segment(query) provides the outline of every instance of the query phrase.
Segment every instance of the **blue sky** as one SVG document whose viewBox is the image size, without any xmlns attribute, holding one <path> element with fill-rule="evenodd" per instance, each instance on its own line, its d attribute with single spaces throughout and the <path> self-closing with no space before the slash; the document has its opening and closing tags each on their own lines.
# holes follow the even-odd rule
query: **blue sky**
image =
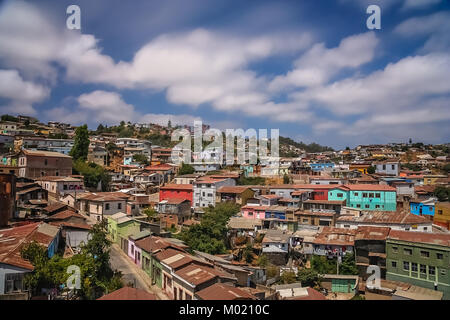
<svg viewBox="0 0 450 320">
<path fill-rule="evenodd" d="M 87 123 L 94 129 L 99 123 L 114 124 L 120 121 L 167 123 L 193 124 L 196 119 L 220 128 L 279 128 L 281 135 L 306 142 L 316 142 L 338 148 L 360 144 L 398 142 L 411 139 L 428 143 L 447 143 L 450 139 L 450 6 L 447 0 L 230 1 L 183 0 L 155 1 L 3 1 L 0 6 L 0 113 L 33 115 L 44 121 L 56 120 L 78 124 Z M 366 8 L 370 3 L 381 6 L 381 30 L 368 30 L 366 26 Z M 66 25 L 66 7 L 76 3 L 81 9 L 81 30 L 67 30 Z"/>
</svg>

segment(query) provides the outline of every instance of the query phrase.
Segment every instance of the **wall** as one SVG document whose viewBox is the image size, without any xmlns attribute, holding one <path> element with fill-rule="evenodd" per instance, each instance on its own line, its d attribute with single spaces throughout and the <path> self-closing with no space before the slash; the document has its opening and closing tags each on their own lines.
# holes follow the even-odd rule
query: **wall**
<svg viewBox="0 0 450 320">
<path fill-rule="evenodd" d="M 5 274 L 14 273 L 25 273 L 29 272 L 28 270 L 20 268 L 10 265 L 0 263 L 0 295 L 6 293 L 4 292 L 5 286 Z"/>
</svg>

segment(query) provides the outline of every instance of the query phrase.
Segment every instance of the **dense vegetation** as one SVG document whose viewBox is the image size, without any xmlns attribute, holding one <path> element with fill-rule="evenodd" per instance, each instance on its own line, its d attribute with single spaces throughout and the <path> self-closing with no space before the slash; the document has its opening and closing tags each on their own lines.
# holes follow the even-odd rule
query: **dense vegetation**
<svg viewBox="0 0 450 320">
<path fill-rule="evenodd" d="M 101 191 L 108 191 L 110 182 L 111 182 L 111 178 L 107 171 L 103 167 L 91 162 L 92 163 L 88 163 L 82 160 L 78 160 L 73 162 L 73 174 L 83 175 L 84 179 L 84 183 L 86 187 L 91 188 L 97 188 L 99 183 L 101 182 Z"/>
<path fill-rule="evenodd" d="M 291 145 L 297 148 L 305 150 L 306 152 L 313 153 L 329 151 L 334 151 L 334 149 L 330 147 L 326 146 L 322 146 L 316 143 L 304 144 L 306 143 L 301 142 L 297 142 L 291 139 L 292 138 L 284 137 L 280 136 L 279 139 L 280 146 L 283 145 Z"/>
<path fill-rule="evenodd" d="M 188 164 L 182 163 L 181 167 L 178 173 L 178 175 L 193 174 L 195 171 L 194 167 Z"/>
<path fill-rule="evenodd" d="M 265 178 L 261 177 L 246 177 L 242 176 L 238 179 L 237 184 L 240 185 L 264 185 L 265 183 Z"/>
<path fill-rule="evenodd" d="M 102 222 L 93 226 L 90 232 L 91 237 L 87 244 L 82 247 L 81 253 L 63 259 L 60 254 L 48 259 L 47 249 L 35 242 L 32 242 L 24 246 L 21 252 L 22 257 L 31 262 L 35 269 L 25 277 L 25 285 L 33 291 L 37 295 L 41 294 L 41 289 L 59 289 L 66 286 L 67 281 L 71 274 L 67 272 L 69 266 L 76 266 L 80 268 L 81 273 L 80 288 L 75 291 L 76 295 L 83 299 L 95 299 L 103 295 L 116 290 L 122 287 L 121 276 L 120 272 L 112 270 L 109 262 L 110 256 L 110 248 L 111 242 L 107 239 L 106 222 Z"/>
<path fill-rule="evenodd" d="M 185 242 L 189 246 L 191 250 L 196 250 L 212 254 L 220 254 L 225 253 L 228 245 L 226 240 L 227 228 L 227 223 L 231 216 L 235 215 L 240 210 L 239 206 L 229 202 L 225 202 L 223 203 L 219 203 L 214 207 L 205 208 L 205 213 L 203 216 L 200 224 L 194 225 L 188 229 L 181 232 L 177 237 Z"/>
<path fill-rule="evenodd" d="M 434 195 L 438 198 L 439 201 L 448 201 L 450 198 L 450 188 L 448 187 L 441 186 L 437 186 L 434 191 Z"/>
<path fill-rule="evenodd" d="M 74 161 L 80 160 L 85 161 L 87 160 L 88 153 L 90 141 L 89 140 L 89 134 L 88 129 L 86 124 L 77 128 L 75 132 L 74 146 L 72 148 L 70 152 L 70 156 L 72 157 Z"/>
</svg>

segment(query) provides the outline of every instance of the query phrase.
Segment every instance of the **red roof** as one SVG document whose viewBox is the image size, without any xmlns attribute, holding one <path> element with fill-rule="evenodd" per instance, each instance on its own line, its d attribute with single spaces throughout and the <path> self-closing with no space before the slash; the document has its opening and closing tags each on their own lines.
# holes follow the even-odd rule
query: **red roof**
<svg viewBox="0 0 450 320">
<path fill-rule="evenodd" d="M 174 273 L 181 278 L 193 285 L 197 286 L 204 283 L 219 277 L 222 273 L 212 268 L 207 267 L 194 264 L 190 264 L 187 266 L 182 268 Z"/>
<path fill-rule="evenodd" d="M 161 189 L 159 190 L 180 190 L 189 191 L 193 191 L 193 185 L 191 184 L 168 184 L 159 188 Z"/>
<path fill-rule="evenodd" d="M 157 164 L 159 165 L 148 166 L 144 168 L 144 170 L 151 171 L 166 171 L 170 170 L 174 168 L 172 165 L 164 164 Z"/>
<path fill-rule="evenodd" d="M 301 296 L 289 298 L 289 300 L 327 300 L 325 296 L 323 294 L 316 290 L 312 288 L 308 287 L 307 289 L 308 295 L 306 296 Z"/>
<path fill-rule="evenodd" d="M 33 241 L 34 241 L 46 247 L 52 242 L 54 238 L 46 234 L 39 231 L 38 229 L 40 225 L 46 225 L 41 222 L 39 223 L 32 223 L 17 227 L 12 227 L 14 228 L 0 230 L 0 263 L 11 265 L 29 270 L 33 270 L 33 267 L 31 263 L 21 257 L 21 250 L 24 245 Z"/>
<path fill-rule="evenodd" d="M 204 289 L 197 292 L 196 296 L 203 300 L 256 300 L 256 297 L 249 293 L 237 287 L 234 287 L 228 284 L 224 283 L 216 283 Z"/>
<path fill-rule="evenodd" d="M 152 294 L 140 289 L 128 287 L 124 287 L 120 289 L 119 289 L 108 294 L 103 296 L 96 300 L 157 300 L 155 294 Z"/>
<path fill-rule="evenodd" d="M 398 240 L 411 242 L 431 244 L 445 246 L 450 247 L 450 233 L 439 233 L 417 232 L 405 231 L 395 230 L 391 230 L 389 234 L 388 239 L 393 240 Z"/>
</svg>

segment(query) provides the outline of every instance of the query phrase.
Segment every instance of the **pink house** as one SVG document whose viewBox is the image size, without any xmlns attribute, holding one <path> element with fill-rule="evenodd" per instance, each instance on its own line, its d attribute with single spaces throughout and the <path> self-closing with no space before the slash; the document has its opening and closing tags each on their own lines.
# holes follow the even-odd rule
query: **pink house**
<svg viewBox="0 0 450 320">
<path fill-rule="evenodd" d="M 243 206 L 241 209 L 242 216 L 245 218 L 250 219 L 265 219 L 265 213 L 269 206 L 264 206 L 246 205 L 248 206 Z"/>
<path fill-rule="evenodd" d="M 151 235 L 150 231 L 142 231 L 138 233 L 139 234 L 129 236 L 128 247 L 128 255 L 133 262 L 141 267 L 142 267 L 142 249 L 137 246 L 136 245 L 136 241 L 143 239 L 150 236 Z"/>
</svg>

